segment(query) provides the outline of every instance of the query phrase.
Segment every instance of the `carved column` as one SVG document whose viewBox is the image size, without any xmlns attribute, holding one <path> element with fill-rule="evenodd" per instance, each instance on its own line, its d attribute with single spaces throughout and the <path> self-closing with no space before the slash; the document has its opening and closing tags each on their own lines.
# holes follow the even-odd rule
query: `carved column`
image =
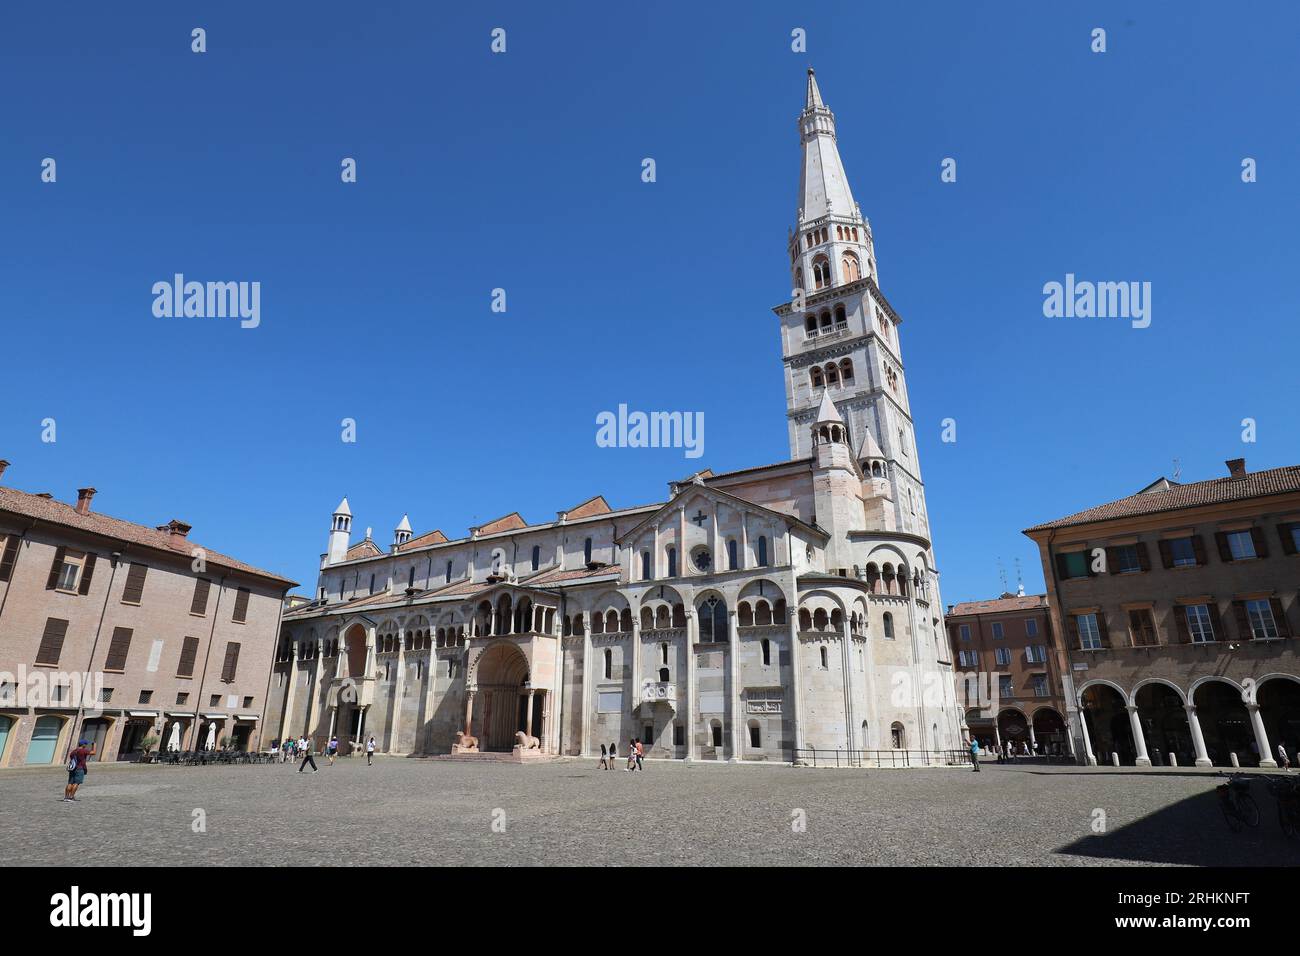
<svg viewBox="0 0 1300 956">
<path fill-rule="evenodd" d="M 466 738 L 472 736 L 472 721 L 474 700 L 476 695 L 476 690 L 472 689 L 467 689 L 466 694 L 466 704 L 464 728 L 463 733 Z"/>
<path fill-rule="evenodd" d="M 1197 713 L 1196 705 L 1188 704 L 1184 708 L 1186 713 L 1195 753 L 1195 766 L 1202 767 L 1212 767 L 1212 762 L 1209 758 L 1202 730 Z"/>
<path fill-rule="evenodd" d="M 742 729 L 743 719 L 741 695 L 740 644 L 740 634 L 738 628 L 738 616 L 736 608 L 732 607 L 728 611 L 730 682 L 729 709 L 731 713 L 731 762 L 739 762 L 742 751 Z"/>
<path fill-rule="evenodd" d="M 526 723 L 528 737 L 536 736 L 534 729 L 534 700 L 535 690 L 531 687 L 526 690 L 527 698 L 526 712 L 527 716 Z"/>
</svg>

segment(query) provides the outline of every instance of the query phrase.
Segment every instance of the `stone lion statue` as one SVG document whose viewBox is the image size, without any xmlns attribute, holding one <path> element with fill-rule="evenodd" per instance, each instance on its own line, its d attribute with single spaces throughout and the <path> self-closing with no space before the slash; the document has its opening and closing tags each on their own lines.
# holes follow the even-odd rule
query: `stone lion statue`
<svg viewBox="0 0 1300 956">
<path fill-rule="evenodd" d="M 517 731 L 515 735 L 515 746 L 520 749 L 528 750 L 535 749 L 539 749 L 540 743 L 537 737 L 528 735 L 521 731 Z"/>
<path fill-rule="evenodd" d="M 455 741 L 456 746 L 462 749 L 477 749 L 479 741 L 476 737 L 467 735 L 462 731 L 457 731 Z"/>
</svg>

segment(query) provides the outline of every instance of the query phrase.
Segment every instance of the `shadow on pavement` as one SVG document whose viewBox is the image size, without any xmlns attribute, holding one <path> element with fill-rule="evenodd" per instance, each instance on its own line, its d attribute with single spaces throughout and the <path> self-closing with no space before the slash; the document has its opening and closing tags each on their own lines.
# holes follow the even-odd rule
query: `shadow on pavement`
<svg viewBox="0 0 1300 956">
<path fill-rule="evenodd" d="M 1276 802 L 1265 786 L 1257 783 L 1250 791 L 1259 808 L 1260 825 L 1237 832 L 1230 830 L 1219 805 L 1219 798 L 1213 790 L 1188 798 L 1110 832 L 1094 835 L 1056 849 L 1057 854 L 1154 864 L 1201 866 L 1294 866 L 1300 863 L 1300 841 L 1287 838 L 1280 829 Z"/>
</svg>

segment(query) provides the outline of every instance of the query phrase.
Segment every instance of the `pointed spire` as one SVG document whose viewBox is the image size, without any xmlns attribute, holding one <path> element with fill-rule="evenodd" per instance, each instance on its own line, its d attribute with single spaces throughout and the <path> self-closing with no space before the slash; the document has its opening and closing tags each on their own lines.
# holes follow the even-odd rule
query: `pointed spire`
<svg viewBox="0 0 1300 956">
<path fill-rule="evenodd" d="M 352 515 L 346 495 L 335 510 L 334 514 L 351 517 Z"/>
<path fill-rule="evenodd" d="M 412 530 L 409 520 L 408 515 L 404 514 L 401 520 L 395 530 L 399 532 L 411 532 Z"/>
<path fill-rule="evenodd" d="M 815 78 L 815 70 L 810 66 L 807 71 L 808 76 L 806 100 L 805 110 L 810 110 L 815 108 L 824 107 L 824 103 L 822 99 L 818 85 Z"/>
<path fill-rule="evenodd" d="M 832 214 L 840 216 L 857 216 L 858 212 L 836 145 L 836 131 L 834 115 L 824 103 L 814 73 L 810 67 L 809 72 L 805 107 L 798 122 L 803 150 L 800 190 L 799 224 L 813 222 Z"/>
<path fill-rule="evenodd" d="M 864 429 L 864 436 L 858 452 L 858 456 L 859 460 L 883 460 L 885 456 L 877 443 L 873 437 L 869 429 Z"/>
<path fill-rule="evenodd" d="M 833 423 L 843 423 L 843 420 L 829 396 L 829 391 L 823 391 L 821 401 L 814 424 Z"/>
</svg>

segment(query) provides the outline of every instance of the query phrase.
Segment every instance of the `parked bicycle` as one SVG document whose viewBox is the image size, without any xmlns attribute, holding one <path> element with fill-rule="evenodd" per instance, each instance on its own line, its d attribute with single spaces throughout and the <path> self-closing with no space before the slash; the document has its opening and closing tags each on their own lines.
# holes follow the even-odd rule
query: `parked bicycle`
<svg viewBox="0 0 1300 956">
<path fill-rule="evenodd" d="M 1284 777 L 1269 777 L 1267 781 L 1270 790 L 1276 800 L 1279 824 L 1285 836 L 1295 840 L 1300 834 L 1300 788 L 1295 780 Z"/>
<path fill-rule="evenodd" d="M 1260 819 L 1259 807 L 1253 797 L 1249 792 L 1250 780 L 1248 776 L 1233 776 L 1216 788 L 1221 809 L 1229 828 L 1235 832 L 1239 832 L 1246 826 L 1253 828 L 1258 826 Z"/>
</svg>

